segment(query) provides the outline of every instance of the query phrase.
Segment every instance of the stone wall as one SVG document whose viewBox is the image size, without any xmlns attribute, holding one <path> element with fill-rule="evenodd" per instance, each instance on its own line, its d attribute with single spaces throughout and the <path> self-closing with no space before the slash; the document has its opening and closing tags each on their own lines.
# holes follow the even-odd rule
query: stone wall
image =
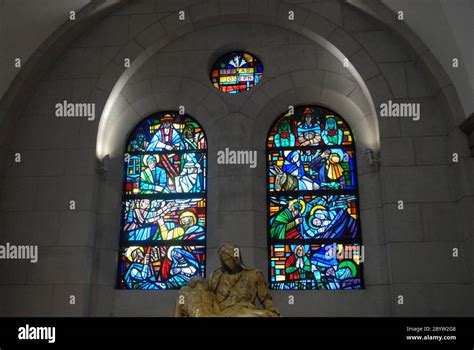
<svg viewBox="0 0 474 350">
<path fill-rule="evenodd" d="M 39 244 L 40 257 L 38 263 L 3 261 L 0 278 L 1 314 L 11 316 L 84 316 L 168 316 L 174 305 L 176 291 L 124 291 L 115 289 L 120 218 L 122 154 L 128 134 L 141 119 L 159 110 L 176 110 L 181 105 L 204 126 L 209 142 L 208 241 L 207 273 L 217 267 L 216 250 L 221 242 L 232 239 L 241 245 L 244 261 L 267 272 L 265 162 L 265 137 L 272 122 L 290 106 L 308 103 L 325 105 L 342 115 L 353 128 L 357 144 L 362 237 L 367 252 L 364 268 L 365 290 L 355 291 L 273 291 L 275 302 L 285 316 L 433 316 L 472 315 L 474 261 L 468 254 L 473 245 L 474 225 L 469 215 L 474 206 L 473 164 L 464 135 L 458 129 L 460 109 L 455 90 L 436 63 L 428 64 L 426 48 L 397 34 L 388 24 L 374 19 L 347 4 L 333 1 L 152 1 L 140 0 L 113 12 L 72 43 L 43 76 L 13 127 L 5 155 L 0 201 L 0 241 L 18 244 Z M 233 96 L 220 93 L 210 85 L 209 70 L 215 59 L 228 50 L 245 49 L 256 54 L 265 66 L 263 82 L 248 92 Z M 254 170 L 246 166 L 216 165 L 217 151 L 225 148 L 258 150 L 258 166 Z M 54 104 L 63 101 L 96 103 L 96 121 L 54 117 Z M 405 118 L 378 118 L 379 105 L 388 101 L 421 103 L 421 120 Z M 380 166 L 370 166 L 364 154 L 366 147 L 380 154 Z M 97 171 L 98 163 L 108 154 L 105 170 Z M 177 10 L 185 10 L 185 21 L 178 21 Z M 15 164 L 13 154 L 21 152 L 22 162 Z M 459 153 L 459 163 L 452 163 L 452 152 Z M 130 58 L 133 65 L 126 70 L 123 59 Z M 69 295 L 76 295 L 76 305 L 69 305 Z M 295 305 L 288 305 L 288 295 L 295 295 Z M 288 21 L 288 11 L 295 12 L 295 21 Z M 343 57 L 349 58 L 349 69 L 342 66 Z M 459 257 L 452 258 L 453 248 L 459 248 Z M 404 201 L 404 210 L 397 209 L 399 200 Z M 76 210 L 70 210 L 70 201 L 75 200 Z M 400 294 L 405 304 L 397 304 Z"/>
</svg>

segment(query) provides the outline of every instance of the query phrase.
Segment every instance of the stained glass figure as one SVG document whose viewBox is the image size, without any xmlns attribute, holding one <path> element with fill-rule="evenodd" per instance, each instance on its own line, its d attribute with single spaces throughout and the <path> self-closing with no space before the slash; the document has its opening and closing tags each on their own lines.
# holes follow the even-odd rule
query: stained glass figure
<svg viewBox="0 0 474 350">
<path fill-rule="evenodd" d="M 207 146 L 204 132 L 198 123 L 191 117 L 172 112 L 160 112 L 145 119 L 131 132 L 124 157 L 124 177 L 121 242 L 118 287 L 122 289 L 180 289 L 193 275 L 203 276 L 205 272 L 206 209 L 207 187 L 206 183 L 207 157 Z"/>
<path fill-rule="evenodd" d="M 119 276 L 120 288 L 125 289 L 142 289 L 149 290 L 178 289 L 186 284 L 191 277 L 196 276 L 204 276 L 205 262 L 205 246 L 150 246 L 138 245 L 136 246 L 125 246 L 121 248 L 119 262 Z"/>
<path fill-rule="evenodd" d="M 189 152 L 171 153 L 151 153 L 131 155 L 128 160 L 125 187 L 126 194 L 142 194 L 165 193 L 201 193 L 205 188 L 206 155 L 199 151 L 187 151 Z"/>
<path fill-rule="evenodd" d="M 353 146 L 353 137 L 349 127 L 343 119 L 335 113 L 319 106 L 305 106 L 296 108 L 293 114 L 287 113 L 279 118 L 270 130 L 267 140 L 267 147 L 271 148 L 292 147 L 296 146 L 305 147 L 322 147 L 331 148 L 338 147 Z"/>
<path fill-rule="evenodd" d="M 263 67 L 256 57 L 246 52 L 233 52 L 223 56 L 215 63 L 211 73 L 211 81 L 216 88 L 223 92 L 235 94 L 236 93 L 248 90 L 259 83 L 262 78 L 263 72 Z"/>
<path fill-rule="evenodd" d="M 349 239 L 356 238 L 359 232 L 357 222 L 358 217 L 357 212 L 357 200 L 355 195 L 329 195 L 324 196 L 314 196 L 294 197 L 290 196 L 270 197 L 270 233 L 270 238 L 275 239 L 334 239 L 345 238 Z M 296 223 L 295 218 L 301 218 L 300 223 Z"/>
<path fill-rule="evenodd" d="M 360 245 L 356 244 L 303 244 L 294 242 L 294 244 L 276 244 L 270 246 L 270 284 L 273 289 L 319 289 L 326 290 L 349 289 L 362 289 L 361 268 L 361 262 L 363 255 L 363 251 Z"/>
<path fill-rule="evenodd" d="M 268 161 L 270 173 L 270 191 L 316 190 L 321 189 L 354 189 L 355 185 L 353 151 L 345 150 L 339 148 L 313 149 L 302 150 L 295 149 L 281 150 L 268 153 Z"/>
<path fill-rule="evenodd" d="M 270 129 L 267 140 L 268 246 L 270 253 L 270 287 L 276 289 L 362 289 L 362 274 L 363 250 L 361 239 L 356 170 L 355 147 L 353 136 L 347 123 L 336 113 L 325 108 L 317 106 L 302 106 L 294 108 L 294 113 L 286 113 L 279 118 Z"/>
<path fill-rule="evenodd" d="M 129 199 L 124 201 L 123 237 L 127 241 L 143 241 L 170 240 L 174 239 L 185 240 L 191 240 L 196 239 L 203 240 L 205 235 L 206 203 L 205 199 L 201 198 L 175 199 L 161 199 L 151 200 L 147 198 L 141 199 Z"/>
</svg>

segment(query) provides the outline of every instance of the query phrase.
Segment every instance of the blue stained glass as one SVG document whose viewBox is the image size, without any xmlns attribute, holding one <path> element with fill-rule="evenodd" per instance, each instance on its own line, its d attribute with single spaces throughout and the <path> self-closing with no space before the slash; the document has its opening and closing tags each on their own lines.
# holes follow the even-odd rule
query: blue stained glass
<svg viewBox="0 0 474 350">
<path fill-rule="evenodd" d="M 199 124 L 191 117 L 173 112 L 160 112 L 145 119 L 131 132 L 124 157 L 124 176 L 121 243 L 118 286 L 122 289 L 179 289 L 193 276 L 203 276 L 205 271 L 205 262 L 207 175 L 207 145 L 204 132 Z"/>
<path fill-rule="evenodd" d="M 146 199 L 130 199 L 125 201 L 123 229 L 126 234 L 127 241 L 146 241 L 177 240 L 204 240 L 205 236 L 206 212 L 206 202 L 204 198 L 178 199 L 163 200 L 165 199 L 152 200 Z"/>
<path fill-rule="evenodd" d="M 269 234 L 271 239 L 310 239 L 314 240 L 321 239 L 354 239 L 359 236 L 357 203 L 357 199 L 355 195 L 331 195 L 319 196 L 316 195 L 296 197 L 290 196 L 270 197 L 270 201 Z M 303 219 L 296 225 L 291 225 L 294 220 L 294 209 L 298 210 L 296 217 Z"/>
<path fill-rule="evenodd" d="M 271 288 L 287 290 L 296 289 L 306 289 L 333 290 L 342 289 L 346 290 L 362 288 L 361 271 L 361 263 L 364 257 L 364 252 L 360 245 L 356 244 L 351 245 L 339 244 L 278 244 L 270 246 L 271 271 L 270 284 Z"/>
<path fill-rule="evenodd" d="M 269 152 L 269 158 L 268 165 L 270 182 L 269 191 L 277 191 L 311 190 L 334 189 L 355 189 L 354 154 L 352 150 L 347 151 L 339 148 L 327 148 L 325 149 L 310 149 L 304 150 L 292 149 Z M 282 174 L 286 174 L 283 178 Z M 285 178 L 285 182 L 281 181 Z"/>
<path fill-rule="evenodd" d="M 123 246 L 120 252 L 119 271 L 119 285 L 124 289 L 160 290 L 169 289 L 178 289 L 186 284 L 192 276 L 204 276 L 205 262 L 205 246 Z"/>
<path fill-rule="evenodd" d="M 270 287 L 274 289 L 359 289 L 363 287 L 362 278 L 363 248 L 361 242 L 360 221 L 358 199 L 354 137 L 347 123 L 336 113 L 320 106 L 300 106 L 278 118 L 270 130 L 267 139 L 267 169 L 268 243 L 270 259 L 270 271 L 269 275 Z M 351 251 L 353 255 L 343 254 Z M 338 251 L 336 256 L 330 255 Z"/>
</svg>

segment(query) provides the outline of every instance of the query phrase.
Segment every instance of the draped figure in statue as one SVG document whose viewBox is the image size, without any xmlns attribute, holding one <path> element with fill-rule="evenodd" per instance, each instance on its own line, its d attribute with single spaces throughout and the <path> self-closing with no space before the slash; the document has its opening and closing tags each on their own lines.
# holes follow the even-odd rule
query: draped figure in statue
<svg viewBox="0 0 474 350">
<path fill-rule="evenodd" d="M 222 266 L 213 272 L 208 285 L 204 282 L 198 284 L 200 288 L 196 288 L 193 283 L 181 289 L 175 310 L 175 316 L 191 316 L 204 317 L 208 316 L 227 317 L 278 317 L 279 313 L 273 304 L 267 284 L 261 271 L 255 268 L 244 265 L 240 253 L 240 249 L 235 243 L 226 242 L 219 248 L 218 255 Z M 257 307 L 257 299 L 263 309 Z M 201 303 L 206 300 L 206 307 Z"/>
</svg>

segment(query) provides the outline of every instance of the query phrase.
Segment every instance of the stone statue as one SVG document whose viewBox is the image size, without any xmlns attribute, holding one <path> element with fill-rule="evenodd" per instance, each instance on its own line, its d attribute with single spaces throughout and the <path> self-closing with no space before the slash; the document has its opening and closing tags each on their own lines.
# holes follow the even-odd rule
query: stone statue
<svg viewBox="0 0 474 350">
<path fill-rule="evenodd" d="M 218 316 L 218 308 L 215 301 L 215 294 L 209 290 L 209 286 L 207 281 L 203 278 L 194 276 L 188 281 L 187 286 L 181 287 L 178 298 L 176 303 L 174 315 L 176 317 L 203 317 Z"/>
<path fill-rule="evenodd" d="M 280 312 L 273 306 L 272 299 L 262 273 L 256 268 L 245 266 L 242 261 L 239 248 L 235 243 L 227 242 L 222 245 L 218 251 L 221 266 L 212 273 L 209 284 L 204 278 L 194 277 L 180 290 L 175 310 L 175 317 L 278 317 Z M 257 298 L 264 309 L 258 309 L 256 303 Z"/>
</svg>

